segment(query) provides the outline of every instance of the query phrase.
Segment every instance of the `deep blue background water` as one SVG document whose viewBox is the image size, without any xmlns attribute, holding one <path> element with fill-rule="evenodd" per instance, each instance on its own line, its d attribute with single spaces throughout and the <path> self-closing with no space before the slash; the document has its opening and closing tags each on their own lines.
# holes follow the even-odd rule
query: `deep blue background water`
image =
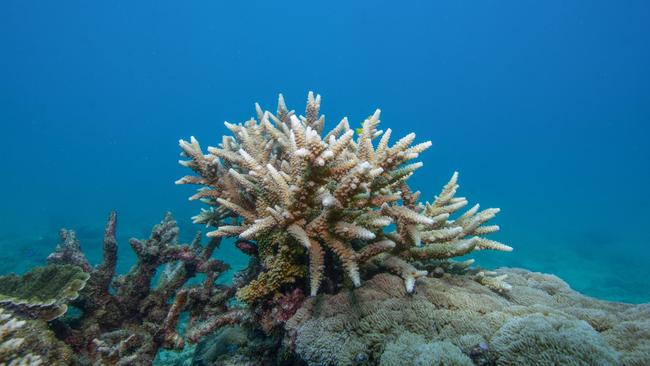
<svg viewBox="0 0 650 366">
<path fill-rule="evenodd" d="M 515 247 L 514 253 L 482 253 L 478 257 L 483 266 L 511 265 L 558 274 L 579 290 L 604 298 L 638 302 L 650 300 L 650 238 L 649 223 L 650 187 L 650 4 L 646 1 L 438 1 L 279 2 L 155 1 L 125 2 L 49 1 L 37 2 L 5 0 L 0 5 L 0 120 L 3 147 L 0 162 L 0 272 L 19 271 L 42 261 L 56 243 L 56 232 L 62 225 L 76 229 L 92 259 L 98 258 L 103 221 L 110 210 L 118 210 L 122 271 L 127 269 L 132 259 L 125 239 L 142 235 L 169 210 L 174 212 L 188 238 L 196 228 L 188 222 L 201 204 L 186 202 L 192 190 L 172 183 L 186 171 L 177 164 L 177 139 L 195 135 L 204 146 L 217 144 L 225 130 L 222 121 L 240 122 L 254 115 L 254 101 L 273 111 L 278 93 L 283 92 L 290 107 L 302 111 L 308 89 L 323 94 L 323 110 L 331 126 L 346 114 L 356 124 L 380 106 L 384 125 L 401 135 L 415 130 L 420 140 L 431 139 L 434 147 L 421 156 L 426 165 L 411 182 L 431 199 L 455 169 L 461 171 L 461 193 L 486 206 L 501 206 L 499 239 Z M 226 245 L 221 254 L 238 265 L 245 259 Z"/>
</svg>

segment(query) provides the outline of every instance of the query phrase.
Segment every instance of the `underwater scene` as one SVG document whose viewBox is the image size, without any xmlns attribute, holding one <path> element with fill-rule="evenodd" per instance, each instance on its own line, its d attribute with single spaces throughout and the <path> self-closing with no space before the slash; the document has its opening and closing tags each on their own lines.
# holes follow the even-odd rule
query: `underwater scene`
<svg viewBox="0 0 650 366">
<path fill-rule="evenodd" d="M 334 366 L 339 365 L 650 365 L 650 4 L 646 1 L 327 1 L 159 1 L 109 2 L 4 0 L 0 5 L 0 124 L 3 138 L 0 189 L 0 365 Z"/>
</svg>

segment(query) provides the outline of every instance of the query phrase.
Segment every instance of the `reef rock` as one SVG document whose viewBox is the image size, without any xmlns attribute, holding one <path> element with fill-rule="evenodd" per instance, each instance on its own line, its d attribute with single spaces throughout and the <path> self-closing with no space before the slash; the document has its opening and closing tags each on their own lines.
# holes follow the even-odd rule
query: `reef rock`
<svg viewBox="0 0 650 366">
<path fill-rule="evenodd" d="M 366 282 L 362 287 L 332 295 L 321 295 L 307 299 L 296 313 L 286 324 L 285 344 L 309 365 L 480 365 L 650 365 L 650 304 L 635 305 L 602 301 L 577 293 L 556 276 L 515 269 L 502 268 L 497 273 L 508 275 L 509 291 L 500 293 L 482 285 L 470 276 L 445 274 L 440 278 L 419 278 L 415 293 L 408 294 L 402 285 L 402 278 L 382 272 Z"/>
</svg>

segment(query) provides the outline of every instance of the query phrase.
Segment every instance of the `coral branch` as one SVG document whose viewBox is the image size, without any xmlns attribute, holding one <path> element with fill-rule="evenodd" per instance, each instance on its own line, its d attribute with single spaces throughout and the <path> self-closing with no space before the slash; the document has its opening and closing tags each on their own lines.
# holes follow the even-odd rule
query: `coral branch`
<svg viewBox="0 0 650 366">
<path fill-rule="evenodd" d="M 103 262 L 94 268 L 86 264 L 83 272 L 77 267 L 67 266 L 77 269 L 87 282 L 83 290 L 78 298 L 67 296 L 81 312 L 81 316 L 73 322 L 59 324 L 57 333 L 78 352 L 80 359 L 91 360 L 96 364 L 114 364 L 118 365 L 151 364 L 159 348 L 178 349 L 183 347 L 185 340 L 176 330 L 181 313 L 186 312 L 197 321 L 205 321 L 229 310 L 227 303 L 234 294 L 233 288 L 215 285 L 216 279 L 229 268 L 227 264 L 211 257 L 214 251 L 220 244 L 221 238 L 211 239 L 206 246 L 201 245 L 201 233 L 197 234 L 191 244 L 178 244 L 179 229 L 169 212 L 160 224 L 155 225 L 148 240 L 131 239 L 130 243 L 137 256 L 137 262 L 126 275 L 116 277 L 117 243 L 115 236 L 117 217 L 113 212 L 108 219 L 103 241 Z M 54 263 L 88 264 L 72 231 L 62 230 L 62 242 L 48 259 Z M 199 274 L 205 275 L 205 280 L 199 284 L 188 285 L 188 281 Z M 165 266 L 156 284 L 151 283 L 160 266 Z M 53 300 L 52 304 L 62 304 Z"/>
<path fill-rule="evenodd" d="M 201 339 L 202 337 L 219 329 L 225 326 L 245 322 L 248 316 L 248 312 L 244 310 L 233 310 L 233 311 L 220 315 L 209 320 L 194 328 L 188 332 L 187 338 L 190 342 L 194 343 Z"/>
<path fill-rule="evenodd" d="M 198 175 L 181 178 L 177 184 L 197 184 L 202 187 L 192 199 L 199 198 L 211 208 L 203 211 L 194 220 L 217 227 L 208 237 L 234 237 L 240 240 L 255 241 L 256 246 L 239 241 L 237 246 L 248 254 L 259 258 L 263 267 L 256 280 L 239 290 L 238 297 L 249 302 L 257 302 L 297 283 L 306 283 L 300 273 L 309 273 L 309 293 L 315 296 L 324 277 L 330 282 L 341 276 L 326 272 L 341 267 L 354 286 L 360 286 L 364 263 L 377 255 L 389 253 L 388 266 L 403 275 L 409 290 L 420 273 L 406 268 L 401 262 L 448 259 L 482 249 L 510 251 L 511 247 L 480 237 L 498 231 L 498 225 L 483 225 L 494 217 L 499 209 L 478 210 L 478 205 L 454 219 L 450 217 L 468 204 L 465 198 L 456 198 L 458 173 L 454 173 L 433 203 L 418 203 L 419 194 L 408 187 L 407 180 L 424 164 L 412 161 L 430 147 L 430 141 L 414 144 L 416 136 L 412 132 L 390 145 L 391 130 L 378 130 L 381 113 L 379 109 L 362 122 L 356 134 L 345 117 L 332 131 L 324 132 L 324 117 L 320 115 L 321 97 L 309 92 L 304 117 L 288 110 L 281 95 L 275 115 L 256 104 L 257 120 L 252 119 L 242 124 L 225 123 L 232 136 L 224 136 L 219 147 L 209 147 L 205 156 L 194 136 L 188 141 L 181 140 L 182 155 L 189 159 L 180 163 L 190 168 Z M 343 265 L 328 263 L 330 257 Z M 308 265 L 309 271 L 295 268 Z M 395 230 L 388 232 L 393 223 Z"/>
<path fill-rule="evenodd" d="M 85 256 L 81 249 L 79 242 L 76 237 L 76 232 L 61 229 L 59 233 L 61 241 L 57 246 L 55 251 L 49 255 L 47 259 L 48 263 L 57 264 L 69 264 L 79 266 L 86 272 L 90 270 L 91 266 Z"/>
</svg>

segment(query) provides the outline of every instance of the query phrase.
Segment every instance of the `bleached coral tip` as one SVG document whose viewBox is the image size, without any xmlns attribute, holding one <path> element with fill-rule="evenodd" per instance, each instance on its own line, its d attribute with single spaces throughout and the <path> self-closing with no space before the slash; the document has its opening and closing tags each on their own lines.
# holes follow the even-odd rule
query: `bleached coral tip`
<svg viewBox="0 0 650 366">
<path fill-rule="evenodd" d="M 354 273 L 356 274 L 351 274 L 351 279 L 355 287 L 360 287 L 361 285 L 361 281 L 360 277 L 358 273 Z"/>
<path fill-rule="evenodd" d="M 373 177 L 378 176 L 384 172 L 384 169 L 380 167 L 379 167 L 370 171 L 370 175 Z"/>
<path fill-rule="evenodd" d="M 407 292 L 407 293 L 411 293 L 414 291 L 415 285 L 415 278 L 410 276 L 405 279 L 405 288 Z"/>
<path fill-rule="evenodd" d="M 333 157 L 334 155 L 334 153 L 330 150 L 325 150 L 321 155 L 322 158 L 325 159 L 329 159 Z"/>
<path fill-rule="evenodd" d="M 336 203 L 336 198 L 331 195 L 326 195 L 322 200 L 322 205 L 325 207 L 331 207 L 335 205 Z"/>
<path fill-rule="evenodd" d="M 304 148 L 300 148 L 294 152 L 294 155 L 300 157 L 305 157 L 309 155 L 309 151 L 308 150 Z"/>
</svg>

